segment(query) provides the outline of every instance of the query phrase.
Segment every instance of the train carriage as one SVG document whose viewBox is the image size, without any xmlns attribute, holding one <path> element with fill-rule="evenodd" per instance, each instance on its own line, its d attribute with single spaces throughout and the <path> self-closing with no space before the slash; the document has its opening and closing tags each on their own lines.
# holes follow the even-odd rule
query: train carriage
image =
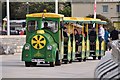
<svg viewBox="0 0 120 80">
<path fill-rule="evenodd" d="M 101 45 L 100 45 L 100 42 L 98 37 L 98 27 L 99 25 L 105 25 L 107 22 L 106 21 L 102 21 L 100 19 L 93 19 L 93 18 L 89 18 L 89 19 L 91 23 L 90 24 L 92 25 L 92 28 L 93 28 L 93 24 L 95 24 L 94 28 L 95 28 L 95 31 L 96 33 L 95 34 L 96 34 L 96 36 L 92 34 L 92 35 L 91 34 L 87 34 L 88 37 L 87 38 L 88 41 L 90 41 L 88 43 L 89 45 L 88 47 L 89 47 L 90 53 L 89 56 L 86 57 L 92 56 L 94 61 L 95 60 L 97 56 L 98 57 L 98 59 L 101 59 L 102 56 L 104 55 L 104 52 L 105 52 L 105 43 L 104 40 L 101 42 Z M 86 29 L 87 33 L 89 33 L 90 30 L 90 26 L 88 25 L 87 29 Z M 89 43 L 90 42 L 90 43 Z M 87 51 L 86 52 L 87 52 Z"/>
<path fill-rule="evenodd" d="M 64 22 L 65 22 L 69 23 L 68 28 L 67 26 L 68 30 L 69 37 L 68 44 L 69 47 L 70 43 L 72 45 L 70 46 L 71 48 L 68 47 L 68 48 L 68 52 L 71 53 L 71 59 L 72 61 L 77 60 L 81 62 L 82 60 L 85 61 L 86 61 L 86 57 L 85 44 L 84 30 L 84 26 L 83 23 L 88 23 L 88 21 L 84 21 L 84 18 L 72 17 L 66 17 L 64 18 Z M 78 34 L 77 38 L 78 37 L 82 38 L 81 39 L 81 40 L 76 43 L 75 36 L 75 32 L 73 31 L 77 30 Z"/>
<path fill-rule="evenodd" d="M 64 15 L 57 14 L 53 13 L 35 13 L 31 14 L 27 14 L 26 17 L 27 26 L 26 29 L 26 42 L 23 48 L 22 53 L 22 61 L 25 61 L 25 66 L 28 67 L 33 66 L 37 66 L 35 65 L 39 62 L 44 62 L 49 63 L 51 67 L 54 67 L 56 63 L 56 65 L 61 65 L 63 56 L 63 47 L 62 42 L 63 44 L 62 40 L 63 41 L 61 37 L 62 35 L 62 31 L 60 30 L 62 30 L 60 26 L 60 21 L 62 21 L 64 16 Z"/>
<path fill-rule="evenodd" d="M 38 64 L 36 63 L 46 63 L 50 64 L 51 67 L 53 67 L 56 65 L 60 65 L 63 63 L 61 62 L 68 63 L 72 63 L 72 61 L 77 60 L 81 62 L 82 60 L 85 61 L 91 56 L 92 56 L 95 60 L 97 56 L 99 60 L 104 55 L 105 49 L 105 42 L 103 41 L 101 42 L 101 46 L 99 45 L 98 32 L 98 24 L 105 25 L 106 23 L 106 21 L 102 21 L 99 19 L 88 18 L 70 17 L 64 17 L 64 15 L 52 13 L 35 13 L 31 14 L 27 14 L 26 17 L 26 38 L 26 42 L 23 48 L 22 53 L 22 61 L 25 61 L 25 65 L 26 67 L 35 66 Z M 91 40 L 92 37 L 89 34 L 90 29 L 90 25 L 93 25 L 95 22 L 96 36 L 96 37 L 94 41 L 94 46 Z M 77 42 L 80 44 L 77 44 L 76 42 L 75 34 L 74 30 L 76 29 L 79 34 L 80 32 L 79 37 L 81 36 L 81 41 Z M 65 26 L 63 28 L 63 23 L 66 24 L 66 28 L 68 29 L 68 33 L 67 31 L 68 36 L 67 39 L 64 35 L 64 31 L 63 30 Z M 76 43 L 77 45 L 76 47 Z"/>
<path fill-rule="evenodd" d="M 71 62 L 70 63 L 75 59 L 75 48 L 76 50 L 75 46 L 75 42 L 74 31 L 73 33 L 74 29 L 74 25 L 72 24 L 74 24 L 78 21 L 77 18 L 73 17 L 64 17 L 64 21 L 63 19 L 65 25 L 67 22 L 68 25 L 66 27 L 68 31 L 67 34 L 68 32 L 68 38 L 66 52 L 64 54 L 64 58 L 62 59 L 66 62 L 65 63 Z"/>
</svg>

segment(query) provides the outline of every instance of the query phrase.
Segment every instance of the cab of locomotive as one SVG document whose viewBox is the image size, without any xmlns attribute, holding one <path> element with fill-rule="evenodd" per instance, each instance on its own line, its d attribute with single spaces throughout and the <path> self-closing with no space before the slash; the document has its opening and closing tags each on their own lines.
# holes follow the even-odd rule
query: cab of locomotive
<svg viewBox="0 0 120 80">
<path fill-rule="evenodd" d="M 51 13 L 33 13 L 35 14 L 30 14 L 26 15 L 26 19 L 27 23 L 26 32 L 26 42 L 23 48 L 22 53 L 22 61 L 25 61 L 25 66 L 28 67 L 32 65 L 33 66 L 34 64 L 34 66 L 39 62 L 46 62 L 51 64 L 49 65 L 55 67 L 55 63 L 56 63 L 60 64 L 60 60 L 61 58 L 59 53 L 60 53 L 59 47 L 60 47 L 61 40 L 60 36 L 61 36 L 60 26 L 60 22 L 64 16 L 59 14 Z"/>
</svg>

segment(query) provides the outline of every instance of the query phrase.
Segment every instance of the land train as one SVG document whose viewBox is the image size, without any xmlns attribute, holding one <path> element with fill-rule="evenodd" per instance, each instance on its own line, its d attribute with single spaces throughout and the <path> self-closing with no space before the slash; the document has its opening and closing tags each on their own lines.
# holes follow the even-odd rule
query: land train
<svg viewBox="0 0 120 80">
<path fill-rule="evenodd" d="M 88 18 L 70 17 L 63 17 L 65 16 L 61 14 L 51 13 L 46 13 L 42 12 L 44 13 L 37 13 L 27 14 L 26 17 L 26 42 L 23 47 L 22 52 L 22 61 L 24 61 L 26 67 L 35 66 L 38 64 L 36 63 L 41 63 L 43 62 L 50 65 L 52 67 L 56 66 L 55 65 L 59 66 L 63 63 L 68 64 L 66 63 L 71 63 L 76 60 L 77 61 L 81 62 L 82 61 L 86 61 L 87 58 L 91 56 L 91 52 L 93 54 L 92 56 L 95 60 L 97 56 L 100 59 L 102 55 L 98 53 L 100 52 L 103 54 L 104 54 L 104 42 L 102 42 L 103 46 L 99 52 L 99 48 L 98 31 L 98 24 L 106 24 L 106 22 L 99 19 Z M 96 32 L 97 36 L 95 39 L 95 48 L 93 51 L 95 52 L 92 52 L 90 44 L 91 43 L 89 39 L 91 39 L 88 37 L 90 37 L 88 33 L 89 33 L 89 25 L 96 23 Z M 81 39 L 81 41 L 77 42 L 76 44 L 76 39 L 74 31 L 76 29 L 80 35 Z M 67 30 L 67 36 L 68 37 L 64 36 L 64 28 L 68 29 Z M 78 43 L 77 47 L 76 45 Z"/>
</svg>

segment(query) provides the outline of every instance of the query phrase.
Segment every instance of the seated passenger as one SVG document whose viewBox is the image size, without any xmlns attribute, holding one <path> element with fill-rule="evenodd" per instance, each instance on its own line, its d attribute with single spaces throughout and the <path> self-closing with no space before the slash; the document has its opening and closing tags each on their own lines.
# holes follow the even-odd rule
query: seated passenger
<svg viewBox="0 0 120 80">
<path fill-rule="evenodd" d="M 65 44 L 69 43 L 68 42 L 68 38 L 67 29 L 65 26 L 63 29 L 63 33 Z"/>
<path fill-rule="evenodd" d="M 92 28 L 92 29 L 89 34 L 90 43 L 91 42 L 95 42 L 96 38 L 96 33 L 95 28 Z"/>
<path fill-rule="evenodd" d="M 75 40 L 76 44 L 76 51 L 78 51 L 78 47 L 80 43 L 80 36 L 77 29 L 74 29 Z"/>
</svg>

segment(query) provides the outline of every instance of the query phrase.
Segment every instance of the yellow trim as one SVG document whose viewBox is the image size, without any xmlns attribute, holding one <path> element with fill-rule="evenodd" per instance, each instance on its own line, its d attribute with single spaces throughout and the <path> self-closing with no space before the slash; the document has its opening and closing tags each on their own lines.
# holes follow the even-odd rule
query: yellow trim
<svg viewBox="0 0 120 80">
<path fill-rule="evenodd" d="M 54 18 L 60 18 L 64 17 L 64 15 L 53 13 L 34 13 L 32 14 L 27 14 L 26 17 L 41 17 Z"/>
<path fill-rule="evenodd" d="M 45 33 L 44 30 L 37 30 L 37 34 L 44 34 Z"/>
<path fill-rule="evenodd" d="M 76 21 L 80 20 L 76 17 L 64 17 L 63 20 L 65 20 L 68 21 L 66 20 L 71 21 Z"/>
</svg>

